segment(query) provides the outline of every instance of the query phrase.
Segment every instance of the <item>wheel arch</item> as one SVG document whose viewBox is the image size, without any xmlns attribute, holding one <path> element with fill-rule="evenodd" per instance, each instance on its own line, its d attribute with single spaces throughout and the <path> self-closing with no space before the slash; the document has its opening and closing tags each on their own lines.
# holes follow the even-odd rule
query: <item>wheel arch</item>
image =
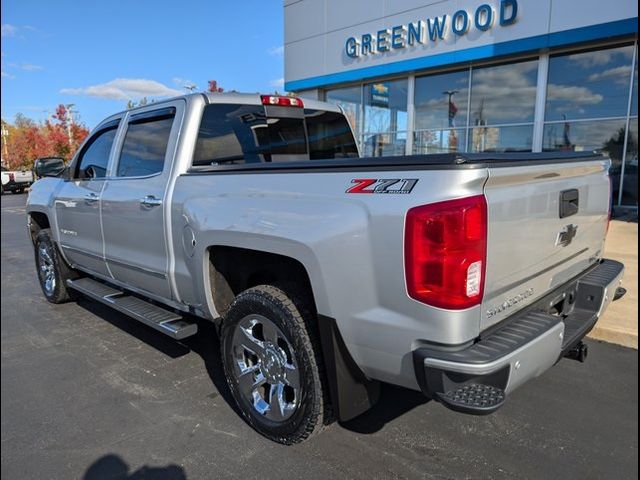
<svg viewBox="0 0 640 480">
<path fill-rule="evenodd" d="M 299 291 L 305 292 L 311 300 L 315 313 L 318 308 L 309 272 L 301 261 L 293 257 L 269 251 L 251 249 L 237 246 L 225 245 L 212 245 L 207 248 L 205 257 L 207 261 L 208 294 L 218 315 L 223 315 L 235 297 L 241 292 L 249 288 L 263 284 L 288 284 L 295 285 Z"/>
<path fill-rule="evenodd" d="M 43 212 L 37 211 L 31 211 L 27 213 L 27 222 L 28 232 L 31 240 L 34 245 L 36 238 L 40 231 L 47 228 L 51 228 L 51 223 L 48 214 Z"/>
<path fill-rule="evenodd" d="M 316 298 L 311 277 L 302 261 L 290 256 L 266 251 L 259 251 L 230 245 L 212 245 L 207 248 L 207 258 L 209 289 L 207 293 L 217 312 L 222 316 L 237 294 L 249 288 L 264 284 L 279 285 L 293 284 L 298 292 L 306 293 L 313 306 L 332 405 L 337 418 L 342 421 L 347 421 L 365 412 L 377 402 L 380 394 L 380 383 L 366 377 L 349 352 L 334 318 L 321 314 Z"/>
</svg>

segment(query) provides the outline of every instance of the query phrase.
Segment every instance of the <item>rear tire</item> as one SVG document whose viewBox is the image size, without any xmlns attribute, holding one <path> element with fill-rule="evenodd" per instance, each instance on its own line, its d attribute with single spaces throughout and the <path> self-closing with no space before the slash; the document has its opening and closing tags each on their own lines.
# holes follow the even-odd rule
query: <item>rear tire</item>
<svg viewBox="0 0 640 480">
<path fill-rule="evenodd" d="M 316 339 L 314 319 L 312 306 L 302 299 L 275 286 L 262 285 L 246 290 L 238 295 L 227 312 L 221 329 L 222 355 L 225 372 L 230 389 L 245 420 L 259 433 L 276 442 L 289 445 L 301 442 L 320 432 L 329 421 L 330 409 L 319 344 Z"/>
<path fill-rule="evenodd" d="M 64 303 L 76 298 L 75 292 L 68 288 L 66 282 L 70 279 L 74 279 L 78 277 L 77 272 L 70 268 L 61 256 L 51 236 L 51 230 L 47 228 L 39 231 L 35 240 L 35 259 L 39 283 L 45 297 L 50 302 L 55 304 Z"/>
</svg>

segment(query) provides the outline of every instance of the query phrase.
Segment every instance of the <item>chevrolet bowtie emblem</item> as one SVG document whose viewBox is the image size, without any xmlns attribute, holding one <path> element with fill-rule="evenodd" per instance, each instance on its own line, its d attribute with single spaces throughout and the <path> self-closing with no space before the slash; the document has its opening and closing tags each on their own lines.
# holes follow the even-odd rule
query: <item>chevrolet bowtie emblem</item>
<svg viewBox="0 0 640 480">
<path fill-rule="evenodd" d="M 578 226 L 574 224 L 569 224 L 562 228 L 562 229 L 558 234 L 556 241 L 556 245 L 567 246 L 571 243 L 573 239 L 577 234 Z"/>
</svg>

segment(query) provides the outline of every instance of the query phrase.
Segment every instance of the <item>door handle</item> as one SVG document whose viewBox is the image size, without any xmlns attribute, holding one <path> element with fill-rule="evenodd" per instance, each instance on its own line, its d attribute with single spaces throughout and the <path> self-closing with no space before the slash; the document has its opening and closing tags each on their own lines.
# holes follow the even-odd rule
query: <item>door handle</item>
<svg viewBox="0 0 640 480">
<path fill-rule="evenodd" d="M 95 202 L 98 201 L 99 198 L 97 194 L 93 193 L 89 193 L 84 196 L 85 200 L 85 202 L 90 204 Z"/>
<path fill-rule="evenodd" d="M 158 206 L 162 205 L 162 199 L 156 198 L 156 197 L 152 195 L 148 195 L 146 196 L 140 200 L 140 204 L 144 207 L 150 208 L 151 207 Z"/>
<path fill-rule="evenodd" d="M 559 211 L 559 218 L 563 218 L 571 216 L 576 214 L 579 210 L 579 189 L 571 189 L 560 192 Z"/>
</svg>

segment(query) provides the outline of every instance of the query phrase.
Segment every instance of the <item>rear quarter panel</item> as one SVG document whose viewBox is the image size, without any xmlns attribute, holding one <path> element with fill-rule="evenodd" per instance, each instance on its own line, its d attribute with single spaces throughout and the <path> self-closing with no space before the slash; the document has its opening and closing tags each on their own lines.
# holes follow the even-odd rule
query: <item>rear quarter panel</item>
<svg viewBox="0 0 640 480">
<path fill-rule="evenodd" d="M 294 258 L 304 265 L 310 278 L 318 312 L 336 319 L 348 349 L 356 361 L 370 377 L 416 388 L 411 356 L 415 343 L 424 340 L 446 343 L 462 343 L 477 336 L 479 327 L 479 307 L 454 313 L 432 308 L 409 298 L 406 292 L 403 255 L 405 214 L 410 208 L 418 205 L 481 193 L 487 175 L 486 169 L 470 168 L 466 169 L 369 172 L 348 172 L 306 171 L 302 173 L 267 173 L 183 175 L 177 178 L 172 202 L 173 242 L 176 251 L 175 280 L 182 301 L 203 307 L 211 318 L 218 317 L 210 294 L 207 248 L 216 245 L 227 245 L 280 254 Z M 410 194 L 347 194 L 347 190 L 356 178 L 417 178 L 418 182 Z M 191 257 L 183 246 L 182 236 L 186 227 L 194 231 L 197 248 Z"/>
</svg>

